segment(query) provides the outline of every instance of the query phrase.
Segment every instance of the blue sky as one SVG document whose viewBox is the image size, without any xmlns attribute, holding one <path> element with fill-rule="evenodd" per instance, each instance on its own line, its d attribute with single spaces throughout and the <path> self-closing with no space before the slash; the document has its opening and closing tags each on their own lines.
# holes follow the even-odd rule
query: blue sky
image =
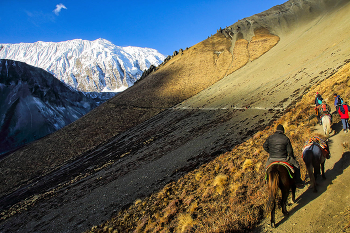
<svg viewBox="0 0 350 233">
<path fill-rule="evenodd" d="M 282 4 L 288 0 L 206 0 L 202 1 L 196 0 L 182 0 L 176 1 L 166 0 L 160 1 L 156 0 L 150 1 L 145 0 L 141 1 L 125 0 L 121 1 L 93 0 L 60 0 L 56 1 L 50 0 L 0 0 L 0 43 L 32 43 L 38 41 L 57 42 L 75 39 L 94 40 L 101 38 L 106 39 L 119 46 L 133 46 L 153 48 L 165 55 L 170 55 L 176 50 L 194 45 L 202 41 L 211 35 L 216 33 L 217 29 L 232 25 L 239 20 L 264 11 L 276 5 Z"/>
</svg>

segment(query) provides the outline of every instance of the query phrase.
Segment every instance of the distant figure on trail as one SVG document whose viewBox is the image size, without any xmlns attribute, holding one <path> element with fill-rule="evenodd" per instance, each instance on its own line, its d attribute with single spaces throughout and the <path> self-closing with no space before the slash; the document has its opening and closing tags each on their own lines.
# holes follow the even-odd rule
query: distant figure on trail
<svg viewBox="0 0 350 233">
<path fill-rule="evenodd" d="M 269 136 L 263 145 L 264 150 L 269 153 L 269 158 L 267 159 L 266 166 L 267 167 L 273 162 L 277 161 L 286 162 L 290 164 L 294 167 L 295 172 L 294 179 L 297 187 L 301 189 L 304 185 L 301 179 L 300 174 L 300 169 L 298 161 L 295 159 L 292 146 L 290 141 L 288 137 L 284 133 L 284 129 L 283 125 L 279 124 L 276 129 L 275 133 Z"/>
<path fill-rule="evenodd" d="M 321 104 L 323 99 L 321 95 L 317 92 L 315 98 L 315 105 L 317 106 Z"/>
<path fill-rule="evenodd" d="M 349 125 L 348 121 L 349 117 L 349 112 L 350 108 L 347 103 L 343 104 L 342 105 L 339 101 L 338 103 L 338 107 L 339 105 L 338 111 L 339 115 L 340 115 L 343 127 L 343 132 L 346 133 L 347 133 L 349 129 Z"/>
<path fill-rule="evenodd" d="M 334 99 L 335 97 L 334 105 L 337 112 L 338 112 L 339 105 L 338 104 L 340 101 L 340 104 L 343 104 L 343 99 L 339 96 L 341 95 L 337 95 L 339 94 L 334 93 Z"/>
<path fill-rule="evenodd" d="M 316 107 L 315 105 L 316 116 L 319 116 L 318 109 L 319 111 L 318 106 L 322 104 L 322 100 L 323 100 L 322 96 L 317 92 L 315 98 L 315 102 L 314 100 Z"/>
</svg>

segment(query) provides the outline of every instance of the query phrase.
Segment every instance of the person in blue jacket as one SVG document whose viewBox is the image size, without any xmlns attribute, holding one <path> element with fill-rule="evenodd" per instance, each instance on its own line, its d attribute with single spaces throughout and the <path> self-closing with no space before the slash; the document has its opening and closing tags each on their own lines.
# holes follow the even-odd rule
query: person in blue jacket
<svg viewBox="0 0 350 233">
<path fill-rule="evenodd" d="M 334 105 L 337 112 L 338 112 L 339 107 L 342 103 L 343 105 L 343 99 L 340 97 L 341 96 L 335 93 L 334 94 L 334 99 L 335 97 Z M 339 102 L 339 106 L 338 104 Z"/>
</svg>

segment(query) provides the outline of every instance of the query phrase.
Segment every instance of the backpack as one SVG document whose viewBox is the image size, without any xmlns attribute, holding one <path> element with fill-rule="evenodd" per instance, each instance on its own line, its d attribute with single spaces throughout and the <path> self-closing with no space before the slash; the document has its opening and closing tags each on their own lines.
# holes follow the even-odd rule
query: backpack
<svg viewBox="0 0 350 233">
<path fill-rule="evenodd" d="M 343 104 L 343 100 L 339 95 L 338 99 L 338 103 Z"/>
<path fill-rule="evenodd" d="M 339 108 L 343 115 L 344 113 L 345 115 L 345 110 L 342 104 L 340 107 L 341 108 Z"/>
<path fill-rule="evenodd" d="M 328 110 L 327 109 L 327 105 L 325 104 L 323 104 L 321 105 L 322 109 L 323 112 L 327 112 Z"/>
</svg>

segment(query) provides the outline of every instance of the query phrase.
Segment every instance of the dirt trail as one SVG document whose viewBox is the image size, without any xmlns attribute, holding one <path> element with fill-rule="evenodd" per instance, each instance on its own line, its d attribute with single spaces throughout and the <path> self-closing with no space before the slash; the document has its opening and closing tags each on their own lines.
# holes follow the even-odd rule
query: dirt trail
<svg viewBox="0 0 350 233">
<path fill-rule="evenodd" d="M 320 176 L 317 180 L 318 186 L 318 192 L 314 193 L 309 187 L 310 185 L 308 181 L 305 188 L 297 190 L 296 197 L 298 201 L 294 204 L 290 204 L 287 208 L 290 216 L 284 217 L 279 207 L 276 212 L 276 222 L 277 227 L 274 229 L 269 226 L 270 216 L 253 232 L 275 232 L 273 233 L 286 232 L 350 232 L 350 165 L 350 152 L 345 152 L 343 145 L 345 143 L 350 143 L 350 132 L 346 134 L 342 131 L 341 121 L 333 125 L 334 130 L 330 137 L 330 144 L 331 158 L 325 162 L 325 174 L 327 179 L 323 180 Z M 318 124 L 315 128 L 316 133 L 322 133 L 322 127 Z M 291 203 L 290 196 L 289 203 Z"/>
</svg>

